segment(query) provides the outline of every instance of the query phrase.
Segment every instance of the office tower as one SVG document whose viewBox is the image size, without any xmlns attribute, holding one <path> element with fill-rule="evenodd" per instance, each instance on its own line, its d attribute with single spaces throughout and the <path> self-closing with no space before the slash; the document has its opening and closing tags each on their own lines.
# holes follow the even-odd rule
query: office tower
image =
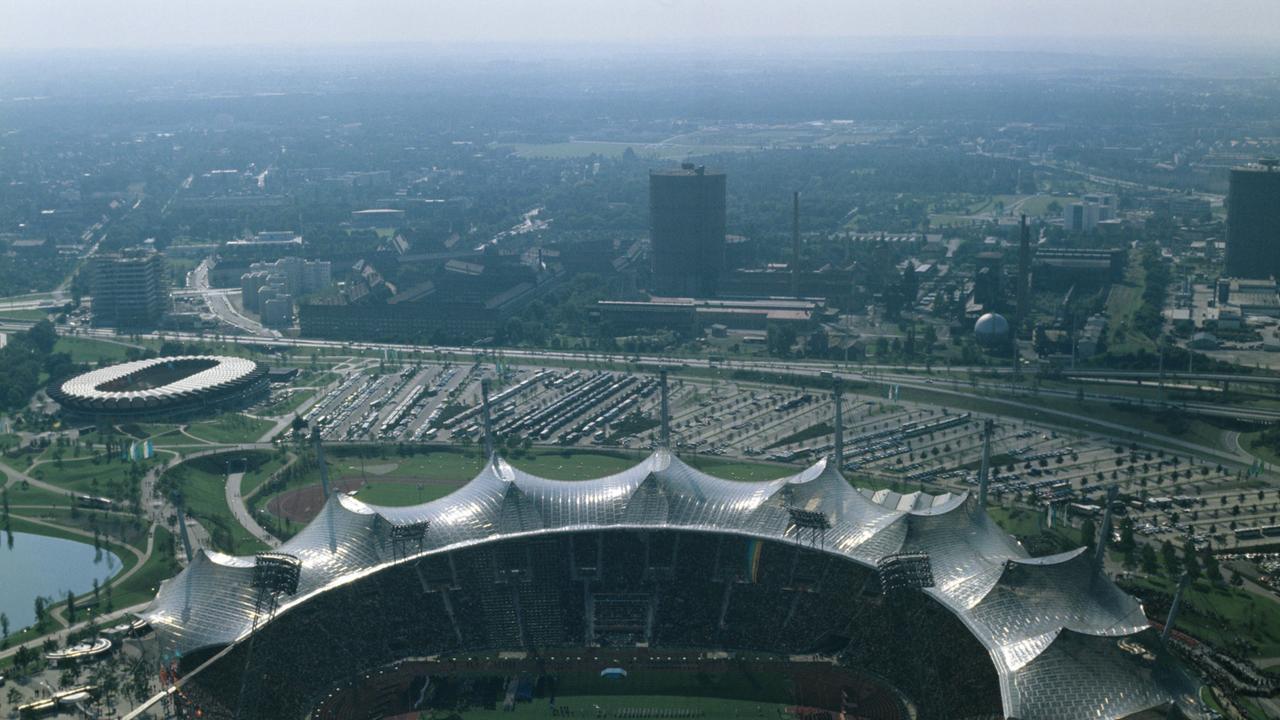
<svg viewBox="0 0 1280 720">
<path fill-rule="evenodd" d="M 164 264 L 161 255 L 150 248 L 136 247 L 117 253 L 98 255 L 93 259 L 91 281 L 93 321 L 95 325 L 109 325 L 121 328 L 148 329 L 157 325 L 167 306 L 167 290 L 165 285 Z"/>
<path fill-rule="evenodd" d="M 1261 163 L 1232 169 L 1227 200 L 1226 251 L 1226 274 L 1231 277 L 1258 278 L 1280 277 L 1280 171 L 1277 161 L 1272 160 Z"/>
<path fill-rule="evenodd" d="M 685 164 L 678 170 L 650 171 L 650 230 L 653 276 L 651 285 L 656 294 L 671 296 L 710 297 L 716 294 L 724 263 L 726 215 L 725 207 L 726 177 L 723 173 L 707 172 L 704 167 Z"/>
</svg>

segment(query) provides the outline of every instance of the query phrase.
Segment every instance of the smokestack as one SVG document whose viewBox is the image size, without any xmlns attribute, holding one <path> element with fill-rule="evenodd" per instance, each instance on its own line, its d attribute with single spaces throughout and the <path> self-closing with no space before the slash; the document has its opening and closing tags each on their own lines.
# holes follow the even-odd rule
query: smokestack
<svg viewBox="0 0 1280 720">
<path fill-rule="evenodd" d="M 1097 545 L 1095 560 L 1099 569 L 1102 569 L 1105 558 L 1105 551 L 1111 535 L 1112 515 L 1113 506 L 1115 502 L 1117 493 L 1117 487 L 1113 485 L 1107 488 L 1106 507 L 1104 513 L 1100 536 Z"/>
<path fill-rule="evenodd" d="M 492 459 L 494 452 L 494 440 L 490 409 L 489 388 L 490 383 L 489 379 L 485 378 L 481 382 L 483 427 L 484 435 L 484 447 L 486 459 Z"/>
<path fill-rule="evenodd" d="M 669 405 L 668 372 L 665 368 L 660 371 L 660 443 L 663 448 L 669 449 L 670 445 L 670 428 Z"/>
<path fill-rule="evenodd" d="M 983 425 L 983 446 L 978 480 L 979 484 L 978 507 L 982 511 L 987 507 L 990 469 L 991 443 L 994 427 L 994 420 L 986 419 Z"/>
<path fill-rule="evenodd" d="M 1189 582 L 1189 576 L 1184 572 L 1180 578 L 1164 628 L 1161 634 L 1160 641 L 1162 647 L 1166 646 L 1168 638 L 1176 622 L 1178 616 L 1184 591 Z"/>
<path fill-rule="evenodd" d="M 1016 338 L 1021 331 L 1027 315 L 1028 291 L 1028 281 L 1030 270 L 1030 234 L 1026 216 L 1022 214 L 1020 225 L 1020 239 L 1018 259 L 1018 281 L 1016 287 L 1016 300 L 1017 304 L 1012 335 Z"/>
<path fill-rule="evenodd" d="M 796 190 L 793 194 L 793 225 L 792 229 L 793 251 L 791 274 L 791 296 L 800 297 L 800 232 L 799 228 L 800 216 L 800 193 Z"/>
<path fill-rule="evenodd" d="M 1010 330 L 1010 340 L 1012 344 L 1013 371 L 1016 377 L 1021 377 L 1021 369 L 1018 339 L 1027 316 L 1029 273 L 1030 275 L 1030 234 L 1026 216 L 1022 213 L 1020 224 L 1020 238 L 1018 264 L 1018 281 L 1016 287 L 1016 300 L 1017 304 L 1014 323 Z"/>
<path fill-rule="evenodd" d="M 834 452 L 834 459 L 837 470 L 843 470 L 843 428 L 842 405 L 842 386 L 840 377 L 835 376 L 833 380 L 833 398 L 835 409 Z"/>
<path fill-rule="evenodd" d="M 330 495 L 328 470 L 323 451 L 320 430 L 318 426 L 313 425 L 311 438 L 316 451 L 316 455 L 322 486 L 323 498 L 327 501 Z"/>
</svg>

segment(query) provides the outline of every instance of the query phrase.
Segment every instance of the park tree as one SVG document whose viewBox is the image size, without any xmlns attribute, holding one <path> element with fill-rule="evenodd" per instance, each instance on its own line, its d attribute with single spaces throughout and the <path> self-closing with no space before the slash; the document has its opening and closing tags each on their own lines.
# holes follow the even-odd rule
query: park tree
<svg viewBox="0 0 1280 720">
<path fill-rule="evenodd" d="M 1203 554 L 1202 563 L 1205 576 L 1214 584 L 1220 584 L 1222 581 L 1221 570 L 1219 562 L 1211 550 L 1206 549 Z"/>
<path fill-rule="evenodd" d="M 1141 552 L 1141 564 L 1143 572 L 1149 575 L 1154 575 L 1158 573 L 1159 569 L 1156 551 L 1151 544 L 1143 544 Z"/>
<path fill-rule="evenodd" d="M 1080 542 L 1083 545 L 1091 549 L 1095 546 L 1095 540 L 1097 533 L 1096 525 L 1092 518 L 1085 518 L 1082 523 L 1080 533 L 1081 533 Z"/>
<path fill-rule="evenodd" d="M 1176 550 L 1170 541 L 1167 540 L 1162 543 L 1160 551 L 1166 574 L 1170 577 L 1178 577 L 1183 569 L 1178 559 Z"/>
<path fill-rule="evenodd" d="M 1201 566 L 1198 558 L 1196 549 L 1193 541 L 1188 540 L 1184 546 L 1183 553 L 1183 563 L 1184 569 L 1192 583 L 1201 576 Z"/>
</svg>

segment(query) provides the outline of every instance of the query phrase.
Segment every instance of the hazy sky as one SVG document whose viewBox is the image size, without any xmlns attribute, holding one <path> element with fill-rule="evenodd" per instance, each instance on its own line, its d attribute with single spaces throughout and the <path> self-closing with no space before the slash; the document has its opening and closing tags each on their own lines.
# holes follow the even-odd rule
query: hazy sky
<svg viewBox="0 0 1280 720">
<path fill-rule="evenodd" d="M 1280 35 L 1280 0 L 885 0 L 0 0 L 0 48 L 121 48 L 405 42 L 618 41 L 640 42 L 713 38 L 907 36 L 952 37 L 1116 37 L 1189 36 L 1207 39 L 1255 41 Z"/>
</svg>

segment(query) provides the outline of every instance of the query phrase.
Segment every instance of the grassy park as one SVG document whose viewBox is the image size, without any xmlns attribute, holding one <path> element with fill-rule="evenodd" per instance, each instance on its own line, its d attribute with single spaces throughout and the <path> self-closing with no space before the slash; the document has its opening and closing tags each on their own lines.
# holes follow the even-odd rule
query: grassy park
<svg viewBox="0 0 1280 720">
<path fill-rule="evenodd" d="M 193 423 L 187 427 L 187 433 L 194 437 L 213 443 L 221 444 L 254 443 L 274 425 L 271 421 L 236 413 L 224 413 L 213 420 Z"/>
</svg>

